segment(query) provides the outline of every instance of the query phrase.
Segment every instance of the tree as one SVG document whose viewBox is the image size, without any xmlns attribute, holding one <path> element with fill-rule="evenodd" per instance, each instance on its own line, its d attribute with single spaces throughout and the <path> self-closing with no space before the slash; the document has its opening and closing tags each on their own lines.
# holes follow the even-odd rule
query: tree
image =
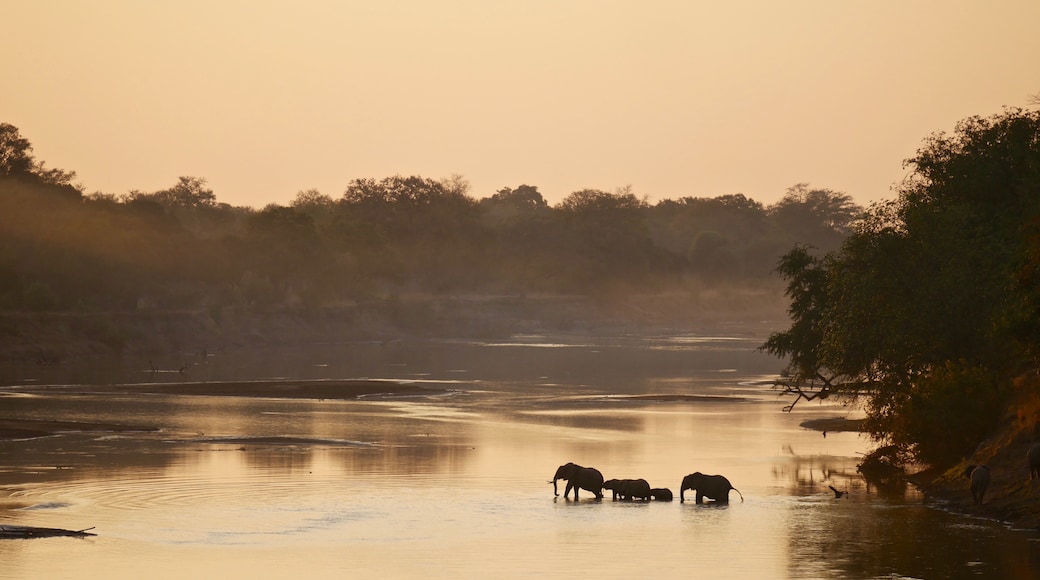
<svg viewBox="0 0 1040 580">
<path fill-rule="evenodd" d="M 547 210 L 549 206 L 542 195 L 535 186 L 530 186 L 525 184 L 513 189 L 506 187 L 499 190 L 489 198 L 484 199 L 480 201 L 480 206 L 497 219 L 508 220 L 521 215 L 529 215 Z"/>
<path fill-rule="evenodd" d="M 662 200 L 650 210 L 648 222 L 652 238 L 655 242 L 687 262 L 690 273 L 705 281 L 763 279 L 769 276 L 778 258 L 791 244 L 770 251 L 762 249 L 767 245 L 769 230 L 766 211 L 762 205 L 740 194 L 707 198 L 683 197 L 677 200 Z"/>
<path fill-rule="evenodd" d="M 0 176 L 9 176 L 24 177 L 32 175 L 32 170 L 34 166 L 31 143 L 26 139 L 22 137 L 18 129 L 12 125 L 3 122 L 0 126 Z"/>
<path fill-rule="evenodd" d="M 303 191 L 299 191 L 290 204 L 291 207 L 309 216 L 313 221 L 319 230 L 323 230 L 333 219 L 336 202 L 329 196 L 322 193 L 316 189 L 310 189 Z"/>
<path fill-rule="evenodd" d="M 302 190 L 298 192 L 290 204 L 291 207 L 305 212 L 316 211 L 326 211 L 334 205 L 334 202 L 330 196 L 323 194 L 318 189 L 310 189 L 308 190 Z"/>
<path fill-rule="evenodd" d="M 762 349 L 789 360 L 788 376 L 780 385 L 802 399 L 805 393 L 865 397 L 869 430 L 875 438 L 892 444 L 907 456 L 940 465 L 969 452 L 1001 415 L 1011 376 L 1036 362 L 1036 334 L 1021 329 L 1036 328 L 1031 318 L 1040 308 L 1034 277 L 1029 277 L 1028 225 L 1040 219 L 1040 113 L 1014 109 L 989 118 L 972 117 L 958 124 L 954 135 L 934 134 L 907 164 L 913 169 L 895 202 L 873 205 L 839 249 L 816 259 L 800 248 L 790 251 L 780 262 L 779 273 L 787 281 L 793 323 L 789 330 L 772 335 Z M 949 437 L 950 425 L 958 425 L 958 437 Z"/>
<path fill-rule="evenodd" d="M 761 349 L 775 356 L 787 359 L 786 378 L 778 384 L 785 392 L 796 395 L 795 400 L 784 409 L 789 412 L 801 400 L 826 399 L 836 387 L 834 372 L 829 368 L 825 340 L 826 309 L 829 298 L 828 276 L 827 265 L 823 259 L 813 256 L 807 247 L 797 246 L 779 260 L 777 271 L 787 282 L 786 294 L 791 301 L 789 310 L 793 323 L 788 330 L 772 334 Z"/>
<path fill-rule="evenodd" d="M 768 210 L 777 228 L 789 232 L 798 232 L 799 242 L 813 246 L 824 252 L 836 250 L 844 239 L 852 232 L 853 225 L 864 209 L 853 202 L 850 195 L 826 189 L 811 188 L 805 182 L 789 187 L 783 198 Z"/>
<path fill-rule="evenodd" d="M 201 207 L 211 207 L 216 205 L 216 197 L 212 189 L 206 187 L 207 180 L 203 178 L 187 176 L 178 177 L 178 183 L 169 189 L 159 191 L 152 194 L 155 199 L 165 206 L 170 207 L 193 209 Z"/>
<path fill-rule="evenodd" d="M 45 163 L 34 158 L 31 143 L 20 135 L 19 130 L 12 125 L 5 123 L 0 123 L 0 177 L 17 177 L 52 185 L 63 186 L 74 195 L 78 193 L 78 189 L 71 185 L 76 176 L 75 171 L 67 171 L 55 168 L 47 168 Z"/>
<path fill-rule="evenodd" d="M 647 224 L 648 203 L 626 189 L 613 193 L 592 189 L 574 191 L 555 207 L 562 221 L 563 232 L 561 249 L 571 252 L 568 275 L 578 284 L 577 290 L 586 292 L 608 290 L 610 285 L 625 286 L 636 279 L 642 284 L 651 283 L 656 273 L 670 274 L 675 259 L 653 243 Z"/>
</svg>

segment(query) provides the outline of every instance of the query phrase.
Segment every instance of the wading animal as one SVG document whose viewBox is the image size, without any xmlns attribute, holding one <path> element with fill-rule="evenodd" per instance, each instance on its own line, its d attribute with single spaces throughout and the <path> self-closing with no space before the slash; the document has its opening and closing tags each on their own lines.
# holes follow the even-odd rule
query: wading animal
<svg viewBox="0 0 1040 580">
<path fill-rule="evenodd" d="M 652 498 L 657 501 L 673 501 L 673 494 L 670 489 L 664 488 L 652 488 L 650 491 Z"/>
<path fill-rule="evenodd" d="M 603 482 L 603 489 L 612 490 L 612 499 L 633 500 L 635 499 L 646 500 L 651 500 L 651 489 L 649 483 L 643 479 L 612 479 Z"/>
<path fill-rule="evenodd" d="M 1036 479 L 1040 479 L 1040 443 L 1034 443 L 1029 449 L 1027 453 L 1027 460 L 1030 472 L 1030 480 Z"/>
<path fill-rule="evenodd" d="M 980 506 L 983 502 L 984 495 L 990 483 L 991 479 L 990 469 L 985 465 L 969 465 L 965 470 L 965 477 L 970 480 L 970 489 L 974 505 Z"/>
<path fill-rule="evenodd" d="M 729 490 L 737 491 L 743 501 L 742 495 L 737 489 L 733 487 L 728 479 L 721 475 L 706 475 L 698 472 L 685 476 L 682 481 L 680 489 L 680 501 L 684 502 L 684 490 L 695 490 L 696 503 L 701 504 L 706 497 L 718 503 L 729 503 Z"/>
<path fill-rule="evenodd" d="M 559 496 L 557 485 L 558 480 L 563 479 L 567 481 L 564 495 L 565 499 L 573 488 L 574 498 L 577 501 L 579 488 L 592 492 L 598 500 L 603 498 L 602 492 L 604 479 L 600 471 L 594 468 L 580 466 L 573 463 L 568 463 L 558 468 L 552 481 L 554 488 L 554 495 Z"/>
</svg>

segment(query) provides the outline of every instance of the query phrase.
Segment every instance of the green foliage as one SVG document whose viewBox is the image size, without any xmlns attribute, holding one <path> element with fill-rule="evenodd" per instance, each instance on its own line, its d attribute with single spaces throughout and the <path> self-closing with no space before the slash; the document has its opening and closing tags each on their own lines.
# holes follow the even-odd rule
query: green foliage
<svg viewBox="0 0 1040 580">
<path fill-rule="evenodd" d="M 992 370 L 960 361 L 948 361 L 932 368 L 930 372 L 917 378 L 910 390 L 895 397 L 875 398 L 872 403 L 886 402 L 884 408 L 873 408 L 867 427 L 873 431 L 891 434 L 889 439 L 897 448 L 910 450 L 912 457 L 930 465 L 948 465 L 968 456 L 995 427 L 1006 406 L 1006 398 L 1010 391 L 1010 382 L 1006 376 Z"/>
<path fill-rule="evenodd" d="M 799 247 L 782 258 L 778 272 L 787 280 L 793 327 L 770 337 L 762 349 L 789 359 L 789 390 L 804 396 L 811 380 L 826 376 L 826 387 L 848 396 L 865 396 L 872 435 L 923 461 L 944 461 L 970 450 L 1001 412 L 1005 386 L 1017 371 L 1036 364 L 1036 336 L 1029 321 L 1039 310 L 1035 279 L 1028 226 L 1040 217 L 1040 113 L 1011 110 L 989 119 L 971 118 L 958 125 L 955 136 L 933 135 L 908 163 L 915 171 L 903 186 L 898 201 L 873 206 L 838 250 L 816 259 Z M 944 426 L 966 426 L 957 437 L 943 437 Z"/>
</svg>

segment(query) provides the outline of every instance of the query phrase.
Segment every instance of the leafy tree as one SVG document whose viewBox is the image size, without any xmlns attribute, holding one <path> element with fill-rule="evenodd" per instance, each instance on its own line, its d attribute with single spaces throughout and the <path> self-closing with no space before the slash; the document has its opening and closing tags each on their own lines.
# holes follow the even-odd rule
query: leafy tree
<svg viewBox="0 0 1040 580">
<path fill-rule="evenodd" d="M 668 262 L 667 255 L 654 246 L 646 222 L 647 202 L 626 190 L 610 193 L 594 189 L 586 189 L 573 192 L 560 202 L 556 208 L 560 215 L 564 232 L 562 249 L 571 252 L 568 274 L 581 292 L 601 291 L 605 282 L 623 286 L 634 280 L 644 284 L 653 281 L 652 273 L 668 271 L 668 267 L 656 268 Z"/>
<path fill-rule="evenodd" d="M 22 137 L 17 127 L 6 123 L 0 123 L 0 176 L 31 176 L 34 165 L 34 159 L 32 153 L 32 146 L 28 139 Z"/>
<path fill-rule="evenodd" d="M 206 206 L 214 206 L 216 202 L 216 197 L 212 189 L 206 187 L 207 180 L 203 178 L 187 176 L 178 177 L 178 183 L 170 188 L 155 192 L 152 196 L 156 201 L 167 207 L 182 208 L 187 208 L 191 209 Z"/>
<path fill-rule="evenodd" d="M 5 123 L 0 123 L 0 177 L 16 177 L 58 186 L 67 186 L 67 193 L 78 194 L 78 189 L 70 186 L 76 176 L 75 172 L 53 168 L 47 169 L 44 162 L 35 160 L 32 151 L 32 145 L 28 140 L 22 137 L 18 129 L 12 125 Z"/>
<path fill-rule="evenodd" d="M 898 201 L 874 205 L 839 250 L 820 258 L 810 256 L 804 247 L 794 249 L 781 260 L 779 271 L 788 284 L 793 324 L 789 330 L 772 335 L 762 348 L 790 361 L 784 387 L 801 399 L 836 393 L 866 399 L 869 429 L 876 439 L 890 442 L 910 457 L 939 464 L 969 452 L 1000 416 L 1012 375 L 1035 363 L 1036 343 L 1028 321 L 1038 310 L 1035 276 L 1031 277 L 1028 226 L 1040 219 L 1040 113 L 1013 109 L 990 118 L 973 117 L 959 123 L 954 135 L 935 134 L 907 163 L 914 171 L 903 185 Z M 949 437 L 951 424 L 959 428 L 958 437 Z"/>
<path fill-rule="evenodd" d="M 337 206 L 334 231 L 340 247 L 350 249 L 358 259 L 363 269 L 373 276 L 400 284 L 404 283 L 423 286 L 429 291 L 444 292 L 476 284 L 475 276 L 482 270 L 476 266 L 485 262 L 484 252 L 487 247 L 478 217 L 476 202 L 468 196 L 458 181 L 441 182 L 417 176 L 395 176 L 378 181 L 371 179 L 354 180 L 349 184 Z"/>
<path fill-rule="evenodd" d="M 507 223 L 516 219 L 543 213 L 550 208 L 536 186 L 520 185 L 516 189 L 506 188 L 501 189 L 489 198 L 485 198 L 479 202 L 480 207 L 497 223 Z"/>
<path fill-rule="evenodd" d="M 828 189 L 811 188 L 805 182 L 789 187 L 783 198 L 768 209 L 776 227 L 788 232 L 799 232 L 799 243 L 813 246 L 824 252 L 836 250 L 842 242 L 852 231 L 853 224 L 863 211 L 862 207 L 856 204 L 848 194 L 836 192 Z"/>
</svg>

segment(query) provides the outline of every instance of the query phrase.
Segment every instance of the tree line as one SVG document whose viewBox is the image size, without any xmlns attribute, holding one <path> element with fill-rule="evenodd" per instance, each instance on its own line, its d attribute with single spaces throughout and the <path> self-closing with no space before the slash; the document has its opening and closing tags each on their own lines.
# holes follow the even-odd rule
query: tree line
<svg viewBox="0 0 1040 580">
<path fill-rule="evenodd" d="M 791 187 L 779 202 L 767 206 L 738 193 L 711 198 L 685 197 L 650 203 L 625 187 L 612 192 L 590 189 L 573 192 L 556 205 L 550 205 L 536 186 L 505 187 L 480 200 L 470 195 L 467 182 L 458 176 L 437 180 L 418 176 L 354 179 L 337 198 L 312 190 L 298 192 L 288 205 L 272 204 L 260 209 L 222 204 L 203 178 L 182 177 L 169 188 L 154 192 L 88 193 L 75 184 L 75 172 L 50 169 L 33 157 L 31 143 L 9 124 L 0 125 L 0 311 L 123 311 L 143 309 L 315 308 L 409 293 L 433 295 L 540 293 L 578 295 L 659 292 L 693 285 L 777 286 L 774 271 L 778 258 L 798 242 L 825 252 L 838 248 L 863 210 L 847 194 L 800 184 Z"/>
</svg>

